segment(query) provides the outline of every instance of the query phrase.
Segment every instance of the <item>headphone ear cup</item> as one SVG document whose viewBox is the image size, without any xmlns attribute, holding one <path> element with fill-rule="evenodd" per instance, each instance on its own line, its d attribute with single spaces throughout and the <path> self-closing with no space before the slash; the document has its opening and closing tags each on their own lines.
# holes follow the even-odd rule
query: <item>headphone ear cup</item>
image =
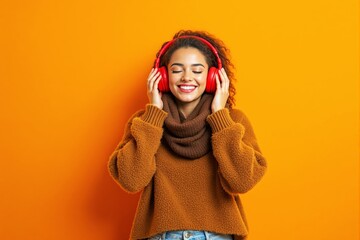
<svg viewBox="0 0 360 240">
<path fill-rule="evenodd" d="M 159 71 L 161 76 L 161 80 L 159 81 L 158 88 L 160 92 L 168 92 L 170 91 L 169 87 L 168 76 L 167 72 L 166 67 L 162 66 L 164 67 L 161 67 L 157 70 Z"/>
<path fill-rule="evenodd" d="M 214 67 L 210 67 L 208 71 L 206 87 L 205 92 L 210 93 L 215 93 L 216 89 L 216 75 L 218 75 L 218 69 Z"/>
</svg>

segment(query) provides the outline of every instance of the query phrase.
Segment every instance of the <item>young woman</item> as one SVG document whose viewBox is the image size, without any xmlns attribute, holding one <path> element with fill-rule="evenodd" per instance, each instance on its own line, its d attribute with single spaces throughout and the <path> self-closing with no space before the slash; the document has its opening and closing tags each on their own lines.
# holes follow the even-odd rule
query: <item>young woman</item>
<svg viewBox="0 0 360 240">
<path fill-rule="evenodd" d="M 266 168 L 266 161 L 258 145 L 252 126 L 243 112 L 234 108 L 235 96 L 233 66 L 229 59 L 228 50 L 221 41 L 206 32 L 192 31 L 179 31 L 171 41 L 165 43 L 158 53 L 154 67 L 147 78 L 147 93 L 149 101 L 145 109 L 137 112 L 129 120 L 122 140 L 110 157 L 109 170 L 112 177 L 126 191 L 132 193 L 142 191 L 132 229 L 131 239 L 144 239 L 159 240 L 172 239 L 213 240 L 228 239 L 243 240 L 248 234 L 248 228 L 239 194 L 249 191 L 264 175 Z"/>
</svg>

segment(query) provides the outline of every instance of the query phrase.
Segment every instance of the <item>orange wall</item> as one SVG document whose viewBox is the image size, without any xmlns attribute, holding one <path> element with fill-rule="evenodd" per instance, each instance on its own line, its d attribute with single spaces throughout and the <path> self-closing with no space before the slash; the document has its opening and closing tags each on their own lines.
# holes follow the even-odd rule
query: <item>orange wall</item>
<svg viewBox="0 0 360 240">
<path fill-rule="evenodd" d="M 138 195 L 127 195 L 110 179 L 106 167 L 108 157 L 121 138 L 125 122 L 132 113 L 147 103 L 145 82 L 157 49 L 179 29 L 200 29 L 209 31 L 222 39 L 232 51 L 233 59 L 237 67 L 238 107 L 244 110 L 252 122 L 261 147 L 269 162 L 269 171 L 261 183 L 243 197 L 251 229 L 250 240 L 292 240 L 313 239 L 322 240 L 359 240 L 359 65 L 358 4 L 356 0 L 250 1 L 164 1 L 18 1 L 2 1 L 0 9 L 0 86 L 1 106 L 0 217 L 0 238 L 5 240 L 30 239 L 97 239 L 126 239 L 129 233 Z"/>
</svg>

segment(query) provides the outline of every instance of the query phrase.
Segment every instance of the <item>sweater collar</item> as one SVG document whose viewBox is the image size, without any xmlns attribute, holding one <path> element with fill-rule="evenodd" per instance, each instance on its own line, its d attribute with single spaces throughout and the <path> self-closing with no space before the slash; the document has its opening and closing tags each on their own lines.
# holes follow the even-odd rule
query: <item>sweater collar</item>
<svg viewBox="0 0 360 240">
<path fill-rule="evenodd" d="M 163 140 L 169 147 L 172 151 L 181 156 L 188 159 L 195 159 L 203 156 L 211 150 L 211 130 L 206 121 L 207 116 L 211 114 L 211 106 L 213 98 L 212 94 L 204 93 L 201 98 L 200 101 L 191 114 L 186 119 L 178 109 L 175 97 L 170 93 L 164 93 L 162 98 L 164 105 L 163 110 L 169 113 L 164 123 L 164 129 Z"/>
</svg>

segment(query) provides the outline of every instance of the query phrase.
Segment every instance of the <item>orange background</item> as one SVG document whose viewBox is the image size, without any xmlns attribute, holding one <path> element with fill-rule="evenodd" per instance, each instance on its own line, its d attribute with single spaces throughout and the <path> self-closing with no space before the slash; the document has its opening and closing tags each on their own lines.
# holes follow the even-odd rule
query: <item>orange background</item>
<svg viewBox="0 0 360 240">
<path fill-rule="evenodd" d="M 359 47 L 358 3 L 354 0 L 250 1 L 122 1 L 14 1 L 6 0 L 1 2 L 0 13 L 1 142 L 0 189 L 0 238 L 5 240 L 30 239 L 111 239 L 127 239 L 139 195 L 125 194 L 110 178 L 106 167 L 108 158 L 122 136 L 125 123 L 132 113 L 147 103 L 145 82 L 156 53 L 163 42 L 170 39 L 175 32 L 181 29 L 195 29 L 209 31 L 223 40 L 231 50 L 234 62 L 237 67 L 237 107 L 244 111 L 252 123 L 261 147 L 268 160 L 269 168 L 265 178 L 251 191 L 243 196 L 250 227 L 250 240 L 293 240 L 314 239 L 318 240 L 359 239 Z"/>
</svg>

